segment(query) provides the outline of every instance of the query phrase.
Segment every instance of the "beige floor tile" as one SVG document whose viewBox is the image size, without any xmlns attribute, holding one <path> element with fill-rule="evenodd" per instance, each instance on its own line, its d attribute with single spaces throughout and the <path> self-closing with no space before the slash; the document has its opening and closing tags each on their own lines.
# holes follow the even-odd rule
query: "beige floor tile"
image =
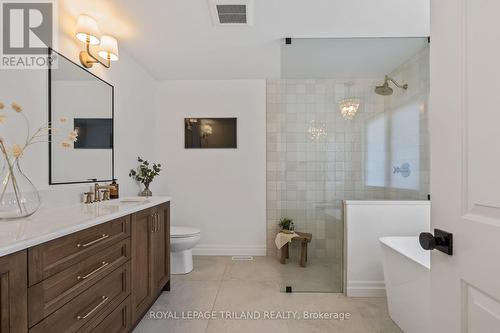
<svg viewBox="0 0 500 333">
<path fill-rule="evenodd" d="M 296 323 L 297 328 L 292 328 L 292 322 L 288 321 L 290 332 L 300 332 L 300 329 L 304 329 L 307 333 L 309 329 L 313 332 L 319 331 L 330 332 L 363 332 L 366 328 L 365 318 L 361 314 L 355 304 L 348 298 L 342 294 L 326 293 L 293 293 L 287 295 L 285 307 L 292 311 L 297 311 L 302 314 L 302 318 L 304 318 L 303 312 L 314 313 L 331 313 L 335 314 L 340 318 L 347 318 L 343 320 L 337 319 L 300 320 L 300 323 Z"/>
<path fill-rule="evenodd" d="M 378 298 L 354 298 L 350 299 L 353 304 L 362 312 L 364 316 L 368 318 L 384 316 L 388 316 L 388 312 L 387 301 L 385 297 Z"/>
<path fill-rule="evenodd" d="M 359 313 L 359 308 L 348 298 L 342 294 L 326 293 L 292 293 L 290 294 L 286 294 L 285 301 L 285 306 L 287 310 L 302 311 L 317 311 L 340 312 Z"/>
<path fill-rule="evenodd" d="M 149 319 L 147 315 L 136 328 L 135 333 L 177 332 L 199 333 L 204 332 L 236 333 L 253 332 L 263 333 L 267 332 L 278 333 L 326 332 L 371 333 L 402 333 L 389 317 L 385 298 L 347 298 L 343 294 L 325 293 L 293 293 L 289 294 L 280 292 L 280 288 L 293 281 L 295 290 L 300 286 L 305 288 L 322 287 L 318 283 L 322 283 L 321 276 L 334 267 L 320 260 L 312 260 L 305 269 L 300 267 L 294 261 L 282 266 L 275 258 L 263 257 L 256 257 L 254 261 L 232 261 L 230 257 L 194 257 L 194 272 L 182 276 L 172 276 L 171 292 L 162 294 L 152 308 L 153 311 L 174 311 L 178 313 L 185 311 L 260 311 L 296 311 L 300 317 L 305 312 L 323 312 L 350 313 L 350 320 L 230 320 L 224 319 L 202 320 L 161 320 Z"/>
<path fill-rule="evenodd" d="M 257 281 L 282 281 L 284 277 L 284 271 L 277 259 L 268 257 L 255 257 L 253 261 L 235 261 L 233 265 L 227 267 L 226 272 L 224 276 L 224 280 L 234 280 Z"/>
<path fill-rule="evenodd" d="M 341 289 L 341 276 L 340 266 L 329 263 L 323 260 L 310 260 L 305 267 L 300 267 L 297 258 L 290 258 L 286 264 L 281 264 L 276 257 L 256 257 L 253 261 L 245 262 L 235 262 L 232 266 L 228 266 L 223 280 L 267 281 L 273 281 L 280 282 L 280 286 L 291 285 L 295 289 L 299 291 L 320 292 L 339 292 Z"/>
<path fill-rule="evenodd" d="M 273 311 L 281 310 L 283 306 L 285 294 L 279 291 L 279 283 L 272 281 L 251 281 L 229 280 L 221 283 L 220 289 L 214 306 L 214 310 L 219 311 Z"/>
<path fill-rule="evenodd" d="M 326 292 L 333 293 L 341 291 L 341 287 L 332 283 L 328 281 L 318 281 L 296 280 L 287 280 L 283 282 L 283 286 L 292 286 L 292 290 L 295 292 L 320 293 L 328 293 Z"/>
<path fill-rule="evenodd" d="M 171 292 L 164 292 L 153 305 L 152 310 L 185 311 L 204 311 L 211 310 L 213 305 L 219 288 L 220 282 L 218 281 L 188 281 L 178 280 L 173 276 L 171 288 Z"/>
<path fill-rule="evenodd" d="M 379 318 L 375 319 L 365 320 L 365 324 L 367 328 L 367 332 L 382 333 L 405 333 L 389 318 Z"/>
<path fill-rule="evenodd" d="M 342 321 L 336 320 L 307 320 L 291 321 L 287 321 L 289 333 L 328 333 L 332 332 L 337 333 L 367 333 L 367 332 L 371 333 L 373 331 L 368 331 L 363 321 L 351 319 Z"/>
<path fill-rule="evenodd" d="M 206 333 L 256 333 L 254 332 L 263 333 L 288 333 L 288 329 L 286 321 L 282 320 L 210 320 L 207 329 Z"/>
<path fill-rule="evenodd" d="M 223 278 L 227 265 L 231 263 L 230 259 L 227 259 L 223 257 L 195 256 L 193 259 L 193 271 L 187 274 L 175 275 L 175 278 L 179 280 L 200 281 L 219 281 Z"/>
<path fill-rule="evenodd" d="M 205 333 L 208 325 L 208 320 L 155 320 L 144 317 L 139 324 L 132 333 L 197 333 Z"/>
<path fill-rule="evenodd" d="M 380 333 L 402 333 L 401 329 L 393 322 L 389 315 L 387 306 L 387 302 L 385 298 L 360 298 L 356 299 L 353 299 L 352 302 L 356 307 L 364 319 L 368 327 L 373 328 L 375 332 Z"/>
</svg>

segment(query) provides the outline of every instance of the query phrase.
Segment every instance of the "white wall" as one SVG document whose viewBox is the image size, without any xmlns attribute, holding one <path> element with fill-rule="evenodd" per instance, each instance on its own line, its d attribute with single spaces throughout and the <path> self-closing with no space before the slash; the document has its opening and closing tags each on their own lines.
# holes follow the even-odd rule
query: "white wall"
<svg viewBox="0 0 500 333">
<path fill-rule="evenodd" d="M 195 250 L 195 254 L 208 255 L 265 255 L 266 231 L 266 85 L 264 80 L 239 80 L 237 81 L 165 81 L 158 84 L 156 99 L 156 138 L 155 142 L 157 159 L 162 163 L 165 169 L 164 175 L 153 187 L 153 193 L 172 195 L 172 225 L 187 225 L 200 228 L 202 233 L 201 241 Z M 185 117 L 238 117 L 238 149 L 184 149 L 184 121 Z"/>
<path fill-rule="evenodd" d="M 121 50 L 119 61 L 112 64 L 112 68 L 108 70 L 98 64 L 91 69 L 95 74 L 114 85 L 115 89 L 115 175 L 120 184 L 121 195 L 136 195 L 139 189 L 136 183 L 128 178 L 128 170 L 136 165 L 136 158 L 138 154 L 147 158 L 153 158 L 154 151 L 153 144 L 154 113 L 153 100 L 155 81 L 139 64 L 128 55 L 126 51 Z M 16 102 L 23 106 L 26 114 L 30 119 L 32 128 L 47 123 L 48 101 L 48 95 L 47 70 L 0 70 L 0 101 L 8 104 Z M 21 163 L 22 168 L 42 194 L 42 204 L 55 204 L 74 203 L 80 201 L 80 193 L 88 189 L 88 185 L 66 185 L 48 186 L 48 149 L 46 144 L 39 144 L 30 148 L 26 153 Z M 58 51 L 78 63 L 78 55 L 83 45 L 74 38 L 71 32 L 74 28 L 74 19 L 70 17 L 60 8 L 60 26 Z M 6 138 L 11 138 L 11 142 L 20 142 L 25 134 L 19 133 L 22 123 L 18 121 L 0 125 L 0 134 Z"/>
<path fill-rule="evenodd" d="M 385 287 L 379 238 L 386 236 L 418 236 L 420 232 L 429 231 L 430 227 L 430 201 L 344 201 L 345 244 L 346 292 L 349 297 L 376 297 L 385 295 Z"/>
</svg>

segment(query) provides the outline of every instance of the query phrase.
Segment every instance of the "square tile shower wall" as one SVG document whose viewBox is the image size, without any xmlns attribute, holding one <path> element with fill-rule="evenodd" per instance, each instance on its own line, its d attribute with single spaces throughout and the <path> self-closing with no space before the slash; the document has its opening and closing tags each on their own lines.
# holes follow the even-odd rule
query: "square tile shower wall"
<svg viewBox="0 0 500 333">
<path fill-rule="evenodd" d="M 297 230 L 313 233 L 313 239 L 309 252 L 312 258 L 329 258 L 340 262 L 342 258 L 343 236 L 342 199 L 385 199 L 385 188 L 368 188 L 363 185 L 363 156 L 364 126 L 366 119 L 384 112 L 384 98 L 373 93 L 376 80 L 354 80 L 349 94 L 362 99 L 362 104 L 354 120 L 345 120 L 340 113 L 337 102 L 346 96 L 345 80 L 325 79 L 317 80 L 269 80 L 267 87 L 267 163 L 268 255 L 277 255 L 274 238 L 279 229 L 277 225 L 281 216 L 288 216 L 294 219 Z"/>
<path fill-rule="evenodd" d="M 312 260 L 326 260 L 341 264 L 343 247 L 343 229 L 342 200 L 385 200 L 425 200 L 429 191 L 429 144 L 427 120 L 428 72 L 428 53 L 427 48 L 391 73 L 396 79 L 411 85 L 407 92 L 396 91 L 392 97 L 384 97 L 374 93 L 374 87 L 382 83 L 384 78 L 347 80 L 341 79 L 267 80 L 267 252 L 271 257 L 278 254 L 274 241 L 280 217 L 286 216 L 294 219 L 296 230 L 313 233 L 313 239 L 309 253 Z M 337 102 L 344 97 L 355 97 L 362 99 L 359 111 L 352 120 L 343 119 Z M 373 151 L 372 136 L 367 134 L 367 128 L 379 117 L 383 117 L 380 135 L 382 144 Z M 379 155 L 374 161 L 381 165 L 382 170 L 374 185 L 369 182 L 367 169 L 372 167 L 369 156 Z M 406 109 L 400 112 L 399 108 L 408 105 L 408 114 L 415 114 L 414 108 L 418 107 L 417 121 L 409 124 L 403 121 L 401 127 L 396 121 L 399 114 L 405 116 Z M 405 178 L 401 173 L 394 173 L 394 167 L 407 161 L 414 172 Z M 346 82 L 352 83 L 349 96 L 346 90 Z M 405 136 L 407 126 L 416 133 Z M 413 179 L 416 186 L 406 186 Z"/>
</svg>

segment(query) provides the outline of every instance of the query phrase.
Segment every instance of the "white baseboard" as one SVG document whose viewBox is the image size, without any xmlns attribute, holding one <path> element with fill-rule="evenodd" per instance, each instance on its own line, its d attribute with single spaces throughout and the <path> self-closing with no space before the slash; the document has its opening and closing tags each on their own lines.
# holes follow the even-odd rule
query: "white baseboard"
<svg viewBox="0 0 500 333">
<path fill-rule="evenodd" d="M 266 246 L 264 245 L 261 246 L 257 245 L 220 245 L 204 244 L 200 244 L 193 249 L 193 255 L 206 256 L 228 256 L 241 255 L 262 256 L 266 256 Z"/>
<path fill-rule="evenodd" d="M 349 297 L 386 297 L 385 285 L 384 281 L 348 281 L 346 291 L 346 295 Z"/>
</svg>

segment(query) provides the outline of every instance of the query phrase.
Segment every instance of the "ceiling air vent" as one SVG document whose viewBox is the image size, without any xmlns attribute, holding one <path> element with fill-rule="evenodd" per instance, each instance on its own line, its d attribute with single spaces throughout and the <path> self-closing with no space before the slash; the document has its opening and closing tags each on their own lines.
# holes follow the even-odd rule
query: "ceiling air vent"
<svg viewBox="0 0 500 333">
<path fill-rule="evenodd" d="M 211 10 L 213 19 L 215 25 L 221 26 L 242 25 L 252 25 L 253 23 L 252 16 L 253 10 L 253 0 L 209 0 Z"/>
<path fill-rule="evenodd" d="M 246 5 L 216 5 L 216 7 L 218 14 L 219 24 L 247 24 Z"/>
</svg>

